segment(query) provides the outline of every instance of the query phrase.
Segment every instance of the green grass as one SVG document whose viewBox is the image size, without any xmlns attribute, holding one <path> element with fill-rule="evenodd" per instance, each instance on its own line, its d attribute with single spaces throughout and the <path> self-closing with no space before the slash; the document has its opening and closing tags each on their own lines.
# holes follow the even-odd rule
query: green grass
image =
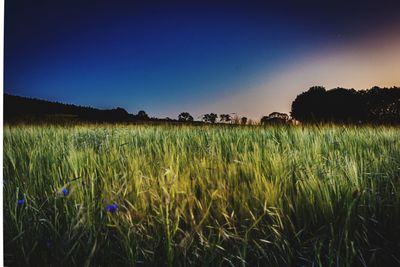
<svg viewBox="0 0 400 267">
<path fill-rule="evenodd" d="M 5 261 L 7 265 L 58 266 L 230 266 L 377 266 L 400 265 L 400 129 L 387 127 L 354 127 L 324 126 L 287 127 L 159 126 L 88 126 L 4 126 L 4 221 Z M 105 210 L 106 205 L 115 202 L 120 207 L 114 215 Z M 67 187 L 71 193 L 65 198 L 61 191 Z M 26 200 L 23 205 L 16 204 L 23 196 Z"/>
</svg>

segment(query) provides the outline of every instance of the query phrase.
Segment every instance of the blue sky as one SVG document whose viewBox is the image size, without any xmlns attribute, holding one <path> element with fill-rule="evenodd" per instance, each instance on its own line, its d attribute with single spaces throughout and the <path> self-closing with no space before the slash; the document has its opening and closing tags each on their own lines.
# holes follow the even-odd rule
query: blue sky
<svg viewBox="0 0 400 267">
<path fill-rule="evenodd" d="M 174 2 L 162 3 L 142 1 L 32 1 L 15 0 L 6 2 L 5 19 L 5 92 L 20 95 L 104 108 L 120 106 L 133 113 L 143 108 L 151 115 L 176 117 L 181 110 L 199 114 L 209 112 L 240 112 L 247 116 L 255 117 L 272 112 L 273 107 L 287 112 L 298 90 L 306 90 L 301 82 L 291 84 L 294 88 L 281 88 L 272 80 L 292 70 L 294 64 L 301 70 L 300 61 L 307 65 L 321 55 L 329 55 L 338 48 L 353 49 L 361 39 L 363 44 L 371 42 L 378 37 L 388 43 L 393 32 L 378 35 L 389 27 L 399 25 L 399 5 L 394 2 L 383 5 L 377 1 L 354 1 L 351 5 L 341 0 L 327 6 L 313 1 L 305 2 L 301 5 L 289 2 L 282 4 L 272 4 L 267 1 L 259 2 L 244 1 L 214 2 Z M 338 87 L 342 81 L 338 75 Z"/>
</svg>

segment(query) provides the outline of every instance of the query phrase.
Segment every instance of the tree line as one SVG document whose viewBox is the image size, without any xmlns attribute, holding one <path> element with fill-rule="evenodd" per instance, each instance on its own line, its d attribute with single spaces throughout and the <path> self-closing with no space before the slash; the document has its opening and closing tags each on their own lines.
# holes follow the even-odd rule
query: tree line
<svg viewBox="0 0 400 267">
<path fill-rule="evenodd" d="M 290 115 L 279 112 L 273 112 L 268 115 L 261 118 L 260 124 L 265 125 L 287 124 L 308 123 L 325 123 L 348 124 L 400 124 L 400 87 L 383 88 L 375 86 L 369 89 L 360 90 L 341 88 L 336 88 L 328 90 L 321 86 L 313 86 L 306 91 L 298 95 L 292 103 Z M 217 121 L 218 115 L 213 113 L 203 115 L 203 121 L 213 123 Z M 232 119 L 229 114 L 220 114 L 220 122 L 228 122 Z M 243 117 L 240 124 L 246 124 L 247 118 Z"/>
<path fill-rule="evenodd" d="M 298 95 L 292 104 L 291 111 L 291 117 L 303 123 L 349 123 L 388 124 L 400 124 L 400 87 L 385 88 L 375 87 L 365 90 L 360 90 L 341 88 L 336 88 L 328 90 L 321 86 L 314 86 L 307 91 Z"/>
<path fill-rule="evenodd" d="M 306 91 L 298 95 L 292 103 L 290 115 L 278 112 L 273 112 L 261 118 L 260 124 L 267 125 L 302 123 L 346 123 L 359 124 L 363 123 L 372 124 L 400 124 L 400 87 L 385 88 L 375 87 L 365 90 L 360 90 L 341 88 L 336 88 L 328 90 L 321 86 L 313 86 Z M 143 109 L 136 114 L 131 114 L 121 107 L 106 110 L 48 101 L 4 94 L 4 122 L 11 122 L 17 121 L 40 122 L 80 121 L 85 122 L 157 122 L 198 123 L 248 124 L 256 124 L 246 117 L 240 117 L 235 113 L 225 114 L 207 113 L 199 117 L 197 122 L 189 112 L 181 112 L 176 119 L 150 117 Z"/>
<path fill-rule="evenodd" d="M 54 122 L 71 121 L 94 122 L 119 122 L 148 121 L 150 118 L 143 109 L 136 114 L 130 114 L 124 109 L 120 107 L 113 109 L 107 109 L 103 110 L 90 107 L 85 107 L 71 104 L 67 104 L 37 99 L 4 94 L 4 121 L 7 122 L 23 121 L 28 122 Z"/>
</svg>

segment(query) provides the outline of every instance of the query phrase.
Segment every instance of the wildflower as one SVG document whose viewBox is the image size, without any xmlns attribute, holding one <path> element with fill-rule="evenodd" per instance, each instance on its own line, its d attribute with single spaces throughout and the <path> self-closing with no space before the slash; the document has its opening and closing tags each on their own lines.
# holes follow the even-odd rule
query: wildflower
<svg viewBox="0 0 400 267">
<path fill-rule="evenodd" d="M 111 213 L 115 213 L 118 209 L 118 205 L 114 203 L 112 204 L 108 204 L 106 208 L 106 211 Z"/>
<path fill-rule="evenodd" d="M 25 199 L 23 197 L 21 200 L 20 198 L 17 202 L 18 205 L 23 205 L 25 203 Z"/>
<path fill-rule="evenodd" d="M 69 190 L 67 188 L 63 188 L 62 191 L 63 194 L 66 198 L 69 194 Z"/>
</svg>

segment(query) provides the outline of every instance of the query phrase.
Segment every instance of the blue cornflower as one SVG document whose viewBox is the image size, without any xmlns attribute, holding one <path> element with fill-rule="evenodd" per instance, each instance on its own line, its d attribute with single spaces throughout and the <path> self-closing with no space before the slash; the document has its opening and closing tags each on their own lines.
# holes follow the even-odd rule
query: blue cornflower
<svg viewBox="0 0 400 267">
<path fill-rule="evenodd" d="M 25 199 L 23 197 L 22 199 L 18 199 L 17 204 L 19 205 L 23 205 L 25 203 Z"/>
<path fill-rule="evenodd" d="M 118 205 L 114 203 L 112 204 L 108 204 L 106 208 L 106 212 L 107 211 L 111 213 L 115 213 L 118 209 Z"/>
<path fill-rule="evenodd" d="M 62 191 L 62 192 L 65 197 L 69 195 L 69 190 L 67 188 L 63 188 Z"/>
</svg>

